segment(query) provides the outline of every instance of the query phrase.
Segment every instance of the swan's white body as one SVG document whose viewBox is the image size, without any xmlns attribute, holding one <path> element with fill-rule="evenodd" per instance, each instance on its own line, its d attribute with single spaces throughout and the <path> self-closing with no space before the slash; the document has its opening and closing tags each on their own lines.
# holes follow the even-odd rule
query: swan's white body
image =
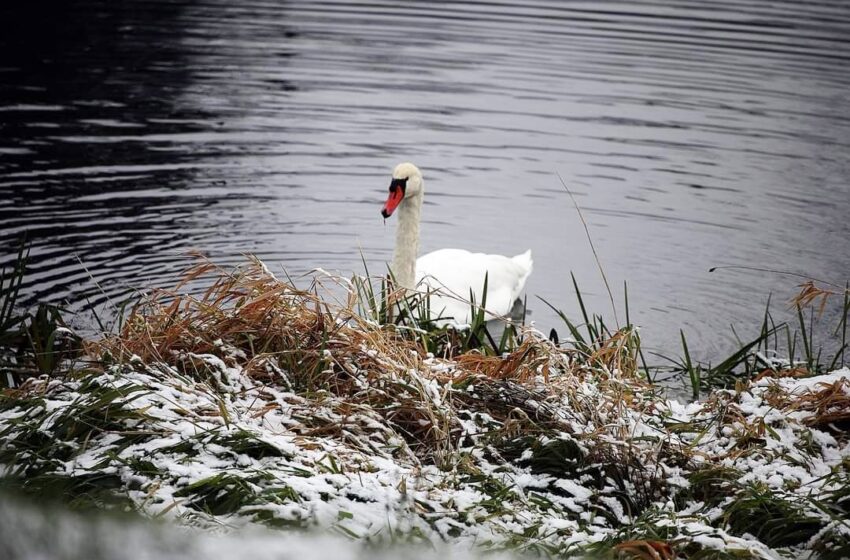
<svg viewBox="0 0 850 560">
<path fill-rule="evenodd" d="M 390 189 L 390 196 L 381 213 L 387 218 L 398 206 L 399 220 L 395 250 L 391 269 L 396 280 L 402 287 L 429 293 L 430 318 L 435 321 L 466 324 L 471 320 L 470 294 L 479 307 L 483 301 L 486 320 L 509 315 L 514 302 L 521 293 L 533 267 L 530 250 L 512 257 L 471 252 L 459 249 L 441 249 L 416 258 L 418 251 L 419 225 L 424 187 L 421 172 L 414 164 L 404 163 L 396 167 Z M 486 300 L 483 289 L 486 275 L 487 282 Z"/>
<path fill-rule="evenodd" d="M 470 322 L 470 289 L 476 305 L 485 302 L 485 318 L 489 320 L 499 316 L 508 316 L 515 301 L 523 290 L 526 281 L 532 270 L 531 251 L 512 257 L 471 252 L 459 249 L 442 249 L 426 254 L 416 260 L 416 289 L 432 292 L 429 302 L 432 319 L 442 318 L 465 324 Z M 484 301 L 483 292 L 485 276 L 487 280 L 487 295 Z"/>
</svg>

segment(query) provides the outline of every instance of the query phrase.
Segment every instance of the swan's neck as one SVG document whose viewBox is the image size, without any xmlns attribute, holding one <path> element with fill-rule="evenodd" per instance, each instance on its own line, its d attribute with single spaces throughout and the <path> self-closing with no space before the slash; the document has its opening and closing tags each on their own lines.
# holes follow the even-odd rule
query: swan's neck
<svg viewBox="0 0 850 560">
<path fill-rule="evenodd" d="M 418 252 L 420 219 L 422 203 L 422 197 L 421 193 L 406 199 L 400 204 L 398 212 L 399 221 L 397 231 L 395 249 L 391 269 L 397 283 L 402 287 L 410 289 L 415 288 L 415 269 Z"/>
</svg>

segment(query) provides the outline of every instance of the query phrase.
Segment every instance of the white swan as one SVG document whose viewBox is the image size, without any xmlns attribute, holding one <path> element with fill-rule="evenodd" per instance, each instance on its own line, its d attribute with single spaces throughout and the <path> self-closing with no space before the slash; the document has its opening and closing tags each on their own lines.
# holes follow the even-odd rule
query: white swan
<svg viewBox="0 0 850 560">
<path fill-rule="evenodd" d="M 531 273 L 533 264 L 530 250 L 513 257 L 475 253 L 459 249 L 441 249 L 416 258 L 418 252 L 420 219 L 424 190 L 424 182 L 420 170 L 412 163 L 400 163 L 394 170 L 387 200 L 381 212 L 386 219 L 398 208 L 399 223 L 393 260 L 390 267 L 397 283 L 404 288 L 430 292 L 430 313 L 432 319 L 467 325 L 471 320 L 469 300 L 471 291 L 477 304 L 481 305 L 485 276 L 488 278 L 485 310 L 485 320 L 507 316 Z"/>
</svg>

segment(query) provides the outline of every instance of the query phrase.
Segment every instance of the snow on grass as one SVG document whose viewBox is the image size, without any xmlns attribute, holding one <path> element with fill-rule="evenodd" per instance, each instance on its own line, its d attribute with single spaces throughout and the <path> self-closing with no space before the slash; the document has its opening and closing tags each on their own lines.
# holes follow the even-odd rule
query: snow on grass
<svg viewBox="0 0 850 560">
<path fill-rule="evenodd" d="M 608 415 L 600 418 L 609 425 L 588 425 L 579 435 L 570 431 L 575 417 L 564 401 L 562 429 L 511 436 L 509 422 L 483 417 L 487 429 L 470 433 L 475 421 L 466 422 L 450 466 L 440 468 L 412 451 L 403 435 L 374 410 L 358 410 L 334 394 L 300 395 L 269 384 L 256 382 L 232 366 L 227 376 L 194 380 L 166 366 L 132 364 L 72 379 L 34 381 L 1 405 L 0 430 L 6 476 L 30 490 L 61 477 L 69 494 L 98 501 L 101 492 L 124 494 L 130 507 L 152 517 L 162 517 L 204 527 L 240 527 L 256 523 L 283 528 L 320 528 L 358 539 L 388 541 L 399 535 L 417 542 L 452 542 L 464 547 L 535 549 L 561 553 L 583 550 L 597 543 L 649 537 L 641 528 L 646 523 L 678 547 L 737 551 L 750 557 L 772 558 L 777 551 L 828 548 L 838 536 L 846 548 L 847 524 L 837 519 L 846 506 L 850 449 L 842 432 L 809 427 L 818 410 L 777 414 L 776 401 L 848 385 L 848 369 L 806 380 L 761 380 L 742 392 L 718 391 L 698 406 L 662 401 L 616 419 Z M 580 383 L 579 398 L 594 398 L 601 407 L 613 405 L 596 384 Z M 442 403 L 455 389 L 434 379 L 425 383 L 428 397 Z M 732 473 L 703 480 L 700 475 L 713 469 Z M 627 435 L 621 441 L 610 436 L 612 422 L 623 422 L 614 430 Z M 626 462 L 607 465 L 599 461 L 608 454 Z M 209 367 L 221 370 L 220 359 L 209 359 Z M 474 410 L 457 410 L 472 419 Z"/>
<path fill-rule="evenodd" d="M 548 556 L 622 553 L 632 557 L 755 558 L 799 557 L 840 558 L 850 555 L 850 442 L 850 369 L 800 379 L 766 374 L 731 390 L 715 390 L 699 403 L 672 402 L 637 376 L 632 331 L 620 331 L 583 354 L 561 349 L 535 330 L 524 330 L 521 341 L 502 355 L 475 352 L 452 353 L 454 333 L 443 333 L 442 353 L 428 350 L 436 339 L 359 318 L 350 308 L 332 309 L 314 295 L 283 284 L 259 268 L 245 274 L 225 274 L 203 299 L 155 300 L 131 313 L 120 335 L 89 345 L 98 361 L 68 370 L 63 377 L 32 379 L 0 397 L 0 485 L 44 499 L 59 497 L 73 507 L 126 510 L 187 526 L 230 531 L 256 527 L 329 533 L 369 544 L 412 543 L 472 550 L 514 550 Z"/>
</svg>

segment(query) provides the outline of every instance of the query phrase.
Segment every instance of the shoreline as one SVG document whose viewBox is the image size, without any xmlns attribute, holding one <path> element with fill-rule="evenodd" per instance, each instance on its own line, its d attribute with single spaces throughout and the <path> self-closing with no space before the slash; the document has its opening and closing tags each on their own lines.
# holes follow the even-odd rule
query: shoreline
<svg viewBox="0 0 850 560">
<path fill-rule="evenodd" d="M 474 324 L 466 334 L 410 328 L 378 300 L 393 301 L 394 294 L 369 292 L 354 284 L 347 305 L 334 306 L 308 290 L 298 290 L 274 277 L 258 260 L 228 271 L 203 261 L 186 276 L 216 275 L 217 283 L 201 298 L 152 296 L 133 309 L 117 333 L 97 341 L 84 341 L 86 358 L 64 363 L 60 375 L 29 379 L 0 397 L 0 487 L 39 499 L 58 499 L 76 509 L 114 509 L 213 530 L 261 525 L 277 529 L 326 531 L 371 544 L 406 542 L 557 556 L 598 554 L 668 558 L 773 558 L 786 554 L 835 559 L 850 552 L 846 488 L 850 488 L 850 368 L 821 373 L 777 364 L 723 388 L 709 388 L 697 402 L 673 401 L 641 375 L 638 331 L 597 329 L 599 337 L 556 344 L 534 329 L 518 328 L 511 344 L 476 342 Z M 373 320 L 367 313 L 389 310 L 390 321 Z M 414 311 L 401 301 L 397 312 Z"/>
</svg>

